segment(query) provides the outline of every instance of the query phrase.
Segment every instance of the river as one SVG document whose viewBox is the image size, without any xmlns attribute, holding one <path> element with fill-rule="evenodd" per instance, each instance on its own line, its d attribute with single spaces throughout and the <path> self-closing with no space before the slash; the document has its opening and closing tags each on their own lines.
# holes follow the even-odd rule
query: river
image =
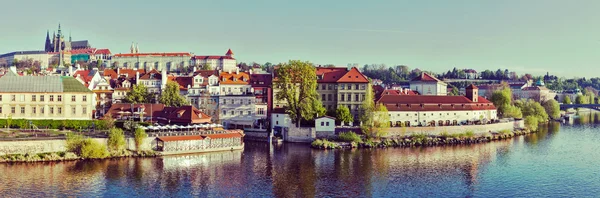
<svg viewBox="0 0 600 198">
<path fill-rule="evenodd" d="M 600 127 L 597 116 L 593 115 L 577 119 L 574 124 L 564 124 L 554 123 L 542 128 L 539 133 L 496 142 L 465 146 L 345 150 L 330 151 L 314 150 L 303 144 L 286 144 L 275 146 L 259 142 L 247 142 L 244 150 L 192 155 L 166 156 L 162 158 L 136 159 L 132 158 L 95 161 L 21 164 L 0 164 L 0 192 L 2 197 L 73 197 L 132 197 L 136 196 L 153 197 L 186 197 L 190 196 L 211 197 L 376 197 L 580 197 L 594 197 L 600 194 Z"/>
</svg>

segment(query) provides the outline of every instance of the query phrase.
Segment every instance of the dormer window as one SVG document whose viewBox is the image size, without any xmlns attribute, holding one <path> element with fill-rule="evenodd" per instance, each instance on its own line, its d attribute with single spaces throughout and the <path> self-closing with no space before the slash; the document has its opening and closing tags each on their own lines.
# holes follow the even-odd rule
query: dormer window
<svg viewBox="0 0 600 198">
<path fill-rule="evenodd" d="M 233 78 L 233 81 L 236 82 L 237 82 L 237 78 Z"/>
<path fill-rule="evenodd" d="M 224 76 L 222 79 L 222 82 L 225 82 L 226 80 L 226 78 Z"/>
</svg>

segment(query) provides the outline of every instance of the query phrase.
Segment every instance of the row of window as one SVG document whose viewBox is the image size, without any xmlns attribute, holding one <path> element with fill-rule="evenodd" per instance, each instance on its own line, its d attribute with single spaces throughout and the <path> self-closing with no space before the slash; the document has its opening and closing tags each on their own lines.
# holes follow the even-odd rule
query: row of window
<svg viewBox="0 0 600 198">
<path fill-rule="evenodd" d="M 233 110 L 227 111 L 229 110 L 223 110 L 222 113 L 222 115 L 232 115 L 230 116 L 239 115 L 252 115 L 252 111 L 245 111 L 247 112 L 242 111 L 238 111 Z M 237 115 L 236 113 L 237 112 Z M 245 113 L 247 114 L 244 114 Z"/>
<path fill-rule="evenodd" d="M 221 101 L 220 103 L 224 105 L 229 104 L 244 104 L 248 105 L 252 104 L 252 99 L 222 99 L 219 101 Z"/>
<path fill-rule="evenodd" d="M 477 111 L 472 114 L 474 115 L 484 115 L 484 112 L 479 112 Z M 423 116 L 427 116 L 427 113 L 423 113 L 422 117 Z M 439 116 L 443 116 L 443 113 L 439 113 Z M 430 113 L 431 116 L 434 116 L 434 113 Z M 467 113 L 466 111 L 465 115 L 469 115 L 468 111 Z M 416 114 L 415 112 L 414 116 L 418 116 L 417 112 Z M 392 115 L 394 114 L 389 114 L 390 117 L 394 116 Z M 492 111 L 492 114 L 495 114 L 495 111 Z M 397 114 L 398 117 L 402 115 L 401 114 Z M 446 113 L 446 115 L 450 115 L 450 113 Z M 457 113 L 453 113 L 453 115 L 457 115 Z M 408 112 L 406 115 L 407 116 L 409 116 Z"/>
<path fill-rule="evenodd" d="M 366 84 L 338 84 L 340 85 L 334 84 L 320 84 L 322 85 L 317 85 L 316 89 L 319 90 L 337 90 L 338 88 L 341 90 L 366 90 Z"/>
<path fill-rule="evenodd" d="M 45 95 L 31 95 L 31 101 L 34 102 L 41 102 L 45 102 L 46 98 Z M 48 95 L 48 101 L 50 102 L 54 102 L 55 100 L 55 95 Z M 10 95 L 10 101 L 14 102 L 17 101 L 17 95 Z M 62 102 L 62 95 L 56 95 L 56 101 L 58 102 Z M 24 102 L 25 100 L 25 95 L 19 95 L 19 100 L 20 102 Z M 78 101 L 77 100 L 76 94 L 71 96 L 71 101 L 74 102 Z M 84 95 L 82 97 L 82 102 L 86 102 L 87 101 L 87 97 L 88 96 Z M 3 95 L 0 95 L 0 101 L 3 101 Z"/>
<path fill-rule="evenodd" d="M 361 102 L 365 100 L 365 94 L 354 94 L 354 98 L 352 94 L 339 94 L 339 97 L 340 101 L 345 101 L 350 102 L 354 101 L 357 102 Z M 337 95 L 333 94 L 321 94 L 321 100 L 324 101 L 337 101 L 338 97 Z"/>
<path fill-rule="evenodd" d="M 15 107 L 10 107 L 10 113 L 13 114 L 17 115 L 22 114 L 26 114 L 26 107 L 20 107 L 19 111 L 15 111 L 18 109 Z M 30 115 L 31 114 L 45 114 L 45 108 L 43 107 L 29 107 L 31 111 Z M 62 114 L 62 107 L 56 107 L 56 111 L 55 112 L 55 107 L 50 106 L 52 107 L 48 107 L 49 113 L 50 114 L 55 114 L 55 113 L 59 115 Z M 86 107 L 82 107 L 81 115 L 82 114 L 87 114 L 87 109 Z M 74 108 L 73 106 L 71 115 L 77 115 L 77 112 L 75 106 Z M 0 107 L 0 114 L 4 113 L 2 107 Z"/>
</svg>

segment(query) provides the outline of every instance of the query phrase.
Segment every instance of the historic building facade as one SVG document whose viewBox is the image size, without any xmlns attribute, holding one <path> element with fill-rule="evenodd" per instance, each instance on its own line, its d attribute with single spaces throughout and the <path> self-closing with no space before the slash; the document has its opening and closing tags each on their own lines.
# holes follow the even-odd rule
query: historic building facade
<svg viewBox="0 0 600 198">
<path fill-rule="evenodd" d="M 419 76 L 415 78 L 413 78 L 410 82 L 410 89 L 416 91 L 421 95 L 438 95 L 443 96 L 447 95 L 447 83 L 444 82 L 431 75 L 424 72 Z"/>
<path fill-rule="evenodd" d="M 235 57 L 234 59 L 234 54 L 230 48 L 225 55 L 226 56 L 193 56 L 191 59 L 191 64 L 195 66 L 205 65 L 209 65 L 215 70 L 219 70 L 227 72 L 230 71 L 234 71 L 237 67 L 237 63 Z"/>
</svg>

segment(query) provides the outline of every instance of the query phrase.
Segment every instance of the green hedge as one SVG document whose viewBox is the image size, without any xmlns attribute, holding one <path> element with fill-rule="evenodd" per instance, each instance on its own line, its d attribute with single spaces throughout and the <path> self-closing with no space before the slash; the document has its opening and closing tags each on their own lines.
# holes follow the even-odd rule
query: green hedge
<svg viewBox="0 0 600 198">
<path fill-rule="evenodd" d="M 95 130 L 107 130 L 107 123 L 103 120 L 34 120 L 16 119 L 12 119 L 10 128 L 15 128 L 26 129 L 30 128 L 29 125 L 29 120 L 40 129 L 71 129 L 75 130 L 82 129 L 87 129 L 91 127 L 93 122 L 95 125 Z M 7 123 L 7 119 L 0 119 L 0 127 L 6 127 Z"/>
</svg>

